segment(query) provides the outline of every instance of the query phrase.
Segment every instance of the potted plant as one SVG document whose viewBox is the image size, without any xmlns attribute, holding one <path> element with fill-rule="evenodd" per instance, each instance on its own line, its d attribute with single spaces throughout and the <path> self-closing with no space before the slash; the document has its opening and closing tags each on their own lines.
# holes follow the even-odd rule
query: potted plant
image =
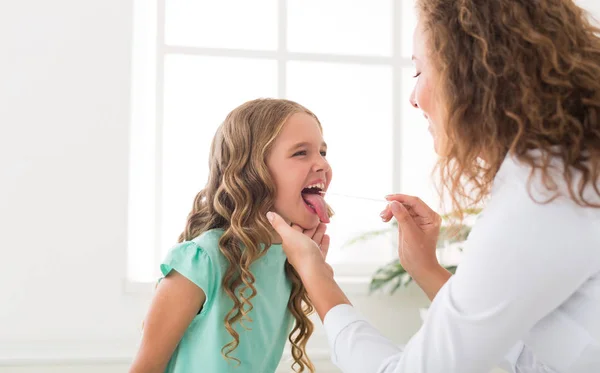
<svg viewBox="0 0 600 373">
<path fill-rule="evenodd" d="M 452 214 L 442 215 L 442 225 L 437 243 L 438 257 L 443 257 L 443 251 L 462 251 L 462 245 L 467 238 L 471 230 L 472 223 L 470 221 L 481 212 L 481 208 L 475 208 L 464 211 L 465 219 L 460 223 L 453 222 L 451 218 Z M 412 280 L 411 276 L 407 272 L 400 263 L 398 258 L 378 269 L 372 276 L 370 284 L 370 293 L 389 287 L 389 293 L 392 294 L 402 286 L 408 285 Z M 344 244 L 344 246 L 352 245 L 358 242 L 363 242 L 382 235 L 391 234 L 392 240 L 392 244 L 397 247 L 398 227 L 397 222 L 394 218 L 387 228 L 375 231 L 365 232 Z M 456 269 L 456 263 L 445 263 L 444 260 L 440 260 L 441 265 L 453 274 Z"/>
</svg>

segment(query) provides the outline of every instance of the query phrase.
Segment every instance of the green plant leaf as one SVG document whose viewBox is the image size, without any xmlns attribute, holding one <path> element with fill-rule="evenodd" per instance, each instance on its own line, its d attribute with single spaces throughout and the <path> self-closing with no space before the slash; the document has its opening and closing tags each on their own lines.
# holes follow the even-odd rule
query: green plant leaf
<svg viewBox="0 0 600 373">
<path fill-rule="evenodd" d="M 393 261 L 380 268 L 373 274 L 369 290 L 371 292 L 377 291 L 388 284 L 395 279 L 401 278 L 400 277 L 405 274 L 408 275 L 406 271 L 399 262 L 397 259 Z"/>
<path fill-rule="evenodd" d="M 398 276 L 397 278 L 396 276 L 395 282 L 393 286 L 390 290 L 390 294 L 394 294 L 403 284 L 405 282 L 404 277 L 406 276 Z"/>
<path fill-rule="evenodd" d="M 455 274 L 457 267 L 458 266 L 454 265 L 452 266 L 448 266 L 444 268 L 450 272 L 450 273 Z"/>
</svg>

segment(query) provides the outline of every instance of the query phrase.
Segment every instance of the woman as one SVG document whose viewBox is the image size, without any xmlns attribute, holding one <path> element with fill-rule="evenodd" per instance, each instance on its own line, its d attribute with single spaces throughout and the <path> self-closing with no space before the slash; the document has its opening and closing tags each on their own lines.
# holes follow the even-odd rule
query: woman
<svg viewBox="0 0 600 373">
<path fill-rule="evenodd" d="M 329 336 L 334 361 L 344 372 L 483 373 L 498 365 L 514 372 L 600 372 L 600 39 L 582 11 L 570 0 L 417 0 L 419 20 L 414 39 L 414 57 L 417 81 L 410 102 L 427 116 L 439 158 L 438 168 L 443 191 L 450 196 L 455 211 L 482 203 L 486 205 L 468 240 L 461 264 L 454 277 L 439 265 L 434 254 L 441 218 L 417 198 L 399 194 L 387 197 L 390 203 L 381 216 L 386 222 L 394 216 L 399 224 L 400 244 L 398 250 L 402 264 L 432 301 L 425 324 L 402 350 L 380 335 L 366 320 L 360 318 L 336 283 L 324 260 L 328 241 L 324 226 L 308 231 L 288 226 L 275 214 L 269 213 L 270 222 L 281 237 L 288 259 L 299 273 Z"/>
</svg>

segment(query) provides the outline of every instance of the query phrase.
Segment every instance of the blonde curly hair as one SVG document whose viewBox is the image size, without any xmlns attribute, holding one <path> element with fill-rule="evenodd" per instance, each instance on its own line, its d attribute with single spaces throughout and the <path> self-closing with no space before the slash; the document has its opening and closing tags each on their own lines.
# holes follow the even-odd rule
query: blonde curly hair
<svg viewBox="0 0 600 373">
<path fill-rule="evenodd" d="M 209 165 L 209 176 L 206 186 L 196 196 L 184 230 L 179 237 L 179 242 L 190 240 L 210 229 L 220 228 L 224 230 L 219 242 L 219 248 L 229 265 L 223 279 L 222 287 L 235 304 L 224 319 L 224 325 L 233 340 L 222 348 L 223 357 L 242 363 L 231 355 L 239 344 L 240 336 L 233 327 L 234 323 L 252 322 L 249 313 L 253 308 L 251 300 L 258 293 L 254 286 L 255 278 L 249 269 L 252 263 L 265 254 L 260 248 L 261 243 L 267 247 L 271 246 L 271 227 L 266 218 L 266 213 L 273 208 L 275 192 L 274 184 L 266 164 L 266 158 L 275 140 L 289 117 L 296 113 L 307 113 L 319 121 L 311 111 L 292 101 L 280 99 L 257 99 L 243 104 L 231 112 L 217 130 L 211 146 Z M 308 316 L 314 310 L 297 272 L 286 261 L 285 271 L 292 284 L 288 308 L 295 319 L 295 324 L 289 336 L 294 361 L 292 368 L 298 372 L 309 371 L 314 373 L 314 367 L 306 353 L 306 344 L 313 331 L 313 325 Z"/>
</svg>

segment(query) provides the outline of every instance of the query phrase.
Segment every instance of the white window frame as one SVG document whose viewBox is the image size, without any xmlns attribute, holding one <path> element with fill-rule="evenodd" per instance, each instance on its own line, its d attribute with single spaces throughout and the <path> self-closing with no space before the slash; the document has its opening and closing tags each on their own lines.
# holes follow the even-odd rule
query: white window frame
<svg viewBox="0 0 600 373">
<path fill-rule="evenodd" d="M 133 83 L 132 94 L 132 137 L 139 133 L 140 128 L 145 127 L 146 145 L 150 144 L 153 162 L 151 173 L 153 173 L 153 198 L 150 202 L 154 211 L 154 227 L 148 227 L 148 231 L 153 231 L 153 263 L 157 264 L 162 255 L 160 219 L 161 213 L 162 148 L 159 136 L 163 128 L 164 73 L 166 56 L 170 54 L 201 56 L 268 59 L 276 60 L 278 65 L 278 97 L 286 97 L 286 73 L 287 63 L 291 61 L 305 61 L 390 66 L 392 70 L 392 120 L 393 124 L 392 175 L 392 190 L 400 190 L 402 178 L 401 162 L 402 118 L 403 111 L 410 107 L 401 103 L 402 93 L 402 73 L 405 68 L 412 67 L 411 59 L 402 55 L 402 1 L 392 1 L 393 14 L 392 27 L 392 57 L 291 52 L 287 50 L 287 0 L 278 0 L 278 50 L 270 51 L 174 46 L 165 43 L 165 24 L 166 0 L 134 0 L 134 48 L 139 44 L 148 43 L 148 36 L 154 34 L 155 45 L 146 45 L 146 50 L 155 49 L 153 54 L 134 52 L 132 66 Z M 334 269 L 342 282 L 359 285 L 361 289 L 365 287 L 376 268 L 372 266 L 361 266 L 357 264 L 337 264 Z M 128 262 L 127 289 L 138 293 L 140 287 L 147 288 L 149 284 L 130 281 L 129 270 L 131 263 Z M 130 174 L 137 165 L 133 147 L 130 162 Z M 390 247 L 390 261 L 396 254 L 396 248 Z M 153 106 L 155 110 L 151 113 L 147 108 Z M 153 131 L 146 130 L 153 124 Z M 134 191 L 130 188 L 130 197 Z M 153 64 L 155 69 L 149 69 Z"/>
</svg>

